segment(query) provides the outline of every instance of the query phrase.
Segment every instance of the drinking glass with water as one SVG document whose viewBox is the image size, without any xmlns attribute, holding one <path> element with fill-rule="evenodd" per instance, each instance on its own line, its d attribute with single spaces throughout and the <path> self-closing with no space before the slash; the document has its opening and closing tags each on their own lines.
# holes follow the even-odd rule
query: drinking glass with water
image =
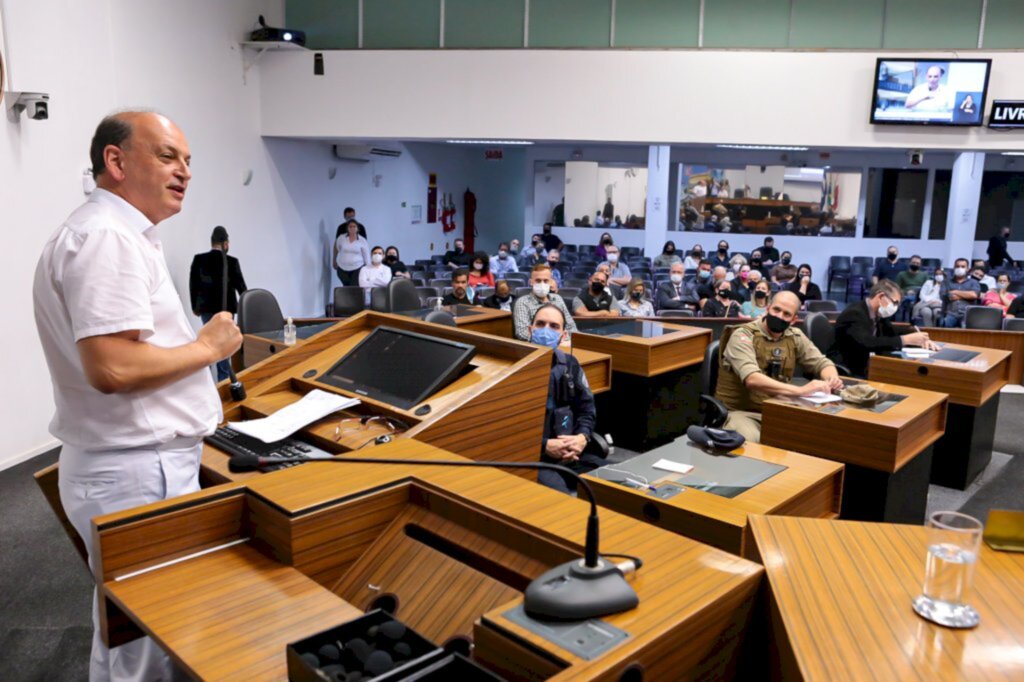
<svg viewBox="0 0 1024 682">
<path fill-rule="evenodd" d="M 982 536 L 983 526 L 977 519 L 957 512 L 935 512 L 928 518 L 928 549 L 922 594 L 913 601 L 913 608 L 923 618 L 947 627 L 968 628 L 976 626 L 979 622 L 979 614 L 967 603 Z"/>
</svg>

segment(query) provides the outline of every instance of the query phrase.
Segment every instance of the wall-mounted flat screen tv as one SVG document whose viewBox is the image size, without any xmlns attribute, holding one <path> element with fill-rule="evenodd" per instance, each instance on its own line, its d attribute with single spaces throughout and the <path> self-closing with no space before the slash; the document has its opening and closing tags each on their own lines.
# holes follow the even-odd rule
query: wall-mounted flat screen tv
<svg viewBox="0 0 1024 682">
<path fill-rule="evenodd" d="M 877 124 L 966 126 L 981 126 L 991 65 L 990 59 L 891 59 L 879 58 L 876 65 L 870 123 Z"/>
</svg>

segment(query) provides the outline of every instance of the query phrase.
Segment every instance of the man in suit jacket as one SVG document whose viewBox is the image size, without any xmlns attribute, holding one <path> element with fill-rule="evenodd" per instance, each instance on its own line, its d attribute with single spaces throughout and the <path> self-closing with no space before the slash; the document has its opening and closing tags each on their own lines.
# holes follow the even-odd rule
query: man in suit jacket
<svg viewBox="0 0 1024 682">
<path fill-rule="evenodd" d="M 696 297 L 696 285 L 688 287 L 684 279 L 685 270 L 682 263 L 677 262 L 670 265 L 670 281 L 659 283 L 656 299 L 659 310 L 696 310 L 699 301 Z"/>
<path fill-rule="evenodd" d="M 935 344 L 929 340 L 927 333 L 921 332 L 910 326 L 895 328 L 890 321 L 899 308 L 902 296 L 900 288 L 890 280 L 880 280 L 870 291 L 868 299 L 848 305 L 837 319 L 835 325 L 835 342 L 828 355 L 845 365 L 855 377 L 866 377 L 870 353 L 889 353 L 907 346 L 921 346 L 935 350 Z"/>
<path fill-rule="evenodd" d="M 1008 260 L 1012 263 L 1012 259 L 1007 251 L 1007 241 L 1011 232 L 1009 225 L 1000 229 L 1000 233 L 990 238 L 987 250 L 989 260 L 990 268 L 995 268 L 1003 266 L 1004 262 Z"/>
<path fill-rule="evenodd" d="M 227 255 L 229 244 L 228 234 L 224 226 L 216 226 L 211 234 L 211 251 L 195 255 L 191 265 L 189 283 L 192 310 L 206 325 L 216 313 L 226 310 L 234 315 L 237 311 L 237 294 L 244 292 L 246 287 L 238 259 Z M 228 377 L 229 358 L 217 363 L 218 382 Z M 225 259 L 228 265 L 227 308 L 224 307 L 223 276 Z"/>
</svg>

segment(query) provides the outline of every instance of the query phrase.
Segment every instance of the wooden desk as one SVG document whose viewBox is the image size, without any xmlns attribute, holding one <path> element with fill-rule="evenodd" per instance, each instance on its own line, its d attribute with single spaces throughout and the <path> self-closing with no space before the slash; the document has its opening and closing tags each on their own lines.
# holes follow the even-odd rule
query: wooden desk
<svg viewBox="0 0 1024 682">
<path fill-rule="evenodd" d="M 580 348 L 572 348 L 571 353 L 579 362 L 585 374 L 592 393 L 596 395 L 607 391 L 611 388 L 612 376 L 612 355 L 590 351 Z"/>
<path fill-rule="evenodd" d="M 464 330 L 493 335 L 505 338 L 513 338 L 512 312 L 480 306 L 445 306 L 444 309 L 454 313 L 456 326 Z M 394 314 L 422 319 L 432 308 L 410 311 L 395 311 Z M 452 310 L 453 309 L 468 309 L 468 311 Z"/>
<path fill-rule="evenodd" d="M 365 431 L 351 431 L 335 441 L 335 429 L 341 417 L 380 415 L 396 418 L 411 426 L 398 437 L 410 437 L 478 459 L 535 460 L 540 447 L 550 371 L 550 352 L 536 345 L 453 327 L 422 322 L 408 317 L 366 311 L 329 327 L 301 344 L 271 356 L 239 374 L 249 396 L 241 403 L 232 402 L 226 385 L 219 386 L 226 421 L 263 417 L 302 398 L 309 390 L 316 389 L 348 395 L 344 390 L 315 381 L 375 328 L 382 325 L 475 345 L 477 351 L 468 370 L 418 406 L 404 410 L 369 397 L 350 395 L 363 401 L 359 406 L 313 423 L 300 436 L 331 452 L 344 452 L 359 448 L 388 431 L 387 427 L 375 422 Z M 204 482 L 217 483 L 235 479 L 227 470 L 227 458 L 212 448 L 206 448 L 203 460 Z M 416 414 L 423 406 L 430 406 L 426 413 Z"/>
<path fill-rule="evenodd" d="M 288 348 L 284 343 L 283 330 L 245 334 L 243 338 L 243 347 L 242 352 L 244 363 L 243 367 L 254 365 L 270 356 Z M 340 320 L 325 320 L 321 322 L 317 322 L 297 327 L 295 345 L 301 345 L 314 336 L 330 328 Z"/>
<path fill-rule="evenodd" d="M 144 633 L 156 639 L 189 674 L 201 679 L 282 679 L 285 674 L 285 644 L 352 619 L 384 592 L 399 596 L 397 617 L 436 643 L 458 634 L 474 638 L 473 657 L 510 679 L 617 680 L 629 667 L 642 666 L 645 679 L 728 678 L 734 675 L 738 649 L 748 625 L 763 569 L 755 563 L 606 510 L 601 513 L 601 549 L 635 554 L 645 561 L 632 583 L 640 599 L 638 608 L 602 619 L 630 634 L 628 639 L 594 660 L 585 660 L 512 622 L 504 614 L 522 602 L 521 591 L 546 569 L 580 555 L 588 504 L 497 470 L 400 465 L 311 463 L 297 467 L 96 519 L 104 635 L 114 644 Z M 367 452 L 369 457 L 458 459 L 455 455 L 405 439 Z M 249 541 L 166 566 L 161 563 L 244 538 Z M 127 578 L 142 567 L 154 570 Z"/>
<path fill-rule="evenodd" d="M 1009 359 L 1008 382 L 1013 383 L 1024 383 L 1024 331 L 992 330 L 929 327 L 924 329 L 929 335 L 932 340 L 1000 350 L 1012 351 Z"/>
<path fill-rule="evenodd" d="M 982 544 L 969 601 L 982 616 L 978 628 L 967 630 L 946 629 L 919 618 L 911 608 L 911 600 L 921 593 L 926 552 L 926 530 L 922 527 L 870 523 L 836 522 L 774 516 L 751 518 L 753 556 L 765 566 L 770 590 L 771 627 L 778 656 L 772 670 L 774 678 L 828 682 L 874 680 L 1007 680 L 1024 678 L 1024 554 L 997 553 Z"/>
<path fill-rule="evenodd" d="M 948 402 L 945 394 L 899 385 L 870 381 L 870 385 L 882 392 L 905 396 L 902 400 L 880 413 L 840 403 L 816 406 L 800 399 L 769 399 L 762 406 L 762 443 L 842 462 L 847 465 L 842 514 L 843 518 L 910 523 L 923 523 L 933 454 L 932 447 L 945 431 Z"/>
<path fill-rule="evenodd" d="M 685 433 L 686 427 L 698 420 L 698 400 L 700 392 L 700 368 L 712 333 L 708 330 L 665 322 L 664 318 L 645 320 L 612 318 L 608 320 L 578 320 L 579 331 L 572 335 L 572 347 L 611 355 L 615 389 L 598 399 L 598 427 L 601 432 L 611 432 L 616 444 L 638 451 L 644 451 L 658 444 L 668 442 Z M 647 325 L 664 330 L 664 334 L 647 338 L 633 332 L 610 336 L 588 333 L 589 327 L 625 325 Z"/>
<path fill-rule="evenodd" d="M 938 360 L 921 361 L 883 355 L 871 355 L 868 373 L 869 379 L 901 385 L 941 391 L 948 394 L 950 404 L 948 418 L 949 428 L 943 438 L 936 442 L 931 477 L 931 483 L 964 490 L 981 472 L 991 459 L 1000 390 L 1008 381 L 1010 352 L 1001 350 L 946 343 L 944 347 L 978 352 L 978 356 L 969 362 L 959 363 Z"/>
<path fill-rule="evenodd" d="M 623 479 L 622 471 L 630 471 L 630 460 L 598 469 L 585 476 L 602 506 L 741 556 L 750 540 L 747 517 L 753 514 L 776 514 L 831 518 L 838 515 L 843 488 L 843 464 L 749 442 L 725 456 L 743 456 L 787 468 L 732 498 L 724 497 L 691 487 L 667 499 L 658 498 L 651 493 L 611 481 Z M 690 447 L 684 437 L 636 458 L 673 458 L 673 453 Z M 664 477 L 650 482 L 676 480 L 680 476 L 664 471 Z"/>
</svg>

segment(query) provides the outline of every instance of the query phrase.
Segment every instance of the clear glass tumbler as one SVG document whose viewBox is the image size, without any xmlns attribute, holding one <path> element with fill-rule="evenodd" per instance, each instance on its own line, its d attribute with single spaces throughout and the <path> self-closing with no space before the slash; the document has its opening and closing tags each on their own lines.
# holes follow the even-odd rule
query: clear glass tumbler
<svg viewBox="0 0 1024 682">
<path fill-rule="evenodd" d="M 970 628 L 979 624 L 979 614 L 967 602 L 982 538 L 983 524 L 975 518 L 956 512 L 943 511 L 931 514 L 927 522 L 928 548 L 922 594 L 913 601 L 913 609 L 923 618 L 944 626 L 958 628 Z"/>
</svg>

